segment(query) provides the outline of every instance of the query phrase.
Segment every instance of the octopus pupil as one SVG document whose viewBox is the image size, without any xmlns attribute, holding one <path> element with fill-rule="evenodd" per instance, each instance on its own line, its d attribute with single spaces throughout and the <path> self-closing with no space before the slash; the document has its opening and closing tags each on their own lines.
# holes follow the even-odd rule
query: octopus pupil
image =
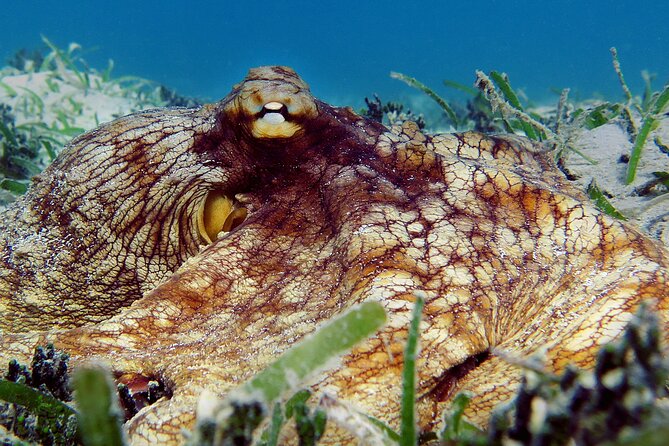
<svg viewBox="0 0 669 446">
<path fill-rule="evenodd" d="M 278 113 L 280 114 L 287 120 L 289 116 L 289 113 L 287 109 L 286 105 L 282 104 L 280 108 L 278 108 L 268 107 L 267 105 L 263 107 L 259 114 L 258 118 L 263 118 L 266 114 L 271 113 Z"/>
</svg>

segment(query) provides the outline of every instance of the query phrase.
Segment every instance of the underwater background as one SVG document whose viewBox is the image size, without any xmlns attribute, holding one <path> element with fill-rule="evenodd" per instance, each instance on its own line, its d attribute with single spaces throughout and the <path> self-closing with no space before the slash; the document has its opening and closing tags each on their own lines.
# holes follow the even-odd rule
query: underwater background
<svg viewBox="0 0 669 446">
<path fill-rule="evenodd" d="M 489 1 L 477 2 L 417 1 L 239 1 L 119 0 L 111 2 L 75 1 L 4 0 L 0 23 L 0 59 L 4 64 L 17 50 L 43 48 L 42 35 L 62 48 L 75 41 L 84 47 L 84 57 L 94 68 L 105 69 L 110 58 L 115 62 L 114 76 L 135 75 L 157 81 L 183 94 L 214 101 L 226 95 L 232 85 L 242 79 L 250 67 L 268 64 L 291 65 L 311 86 L 316 96 L 336 104 L 360 106 L 376 92 L 385 100 L 401 100 L 421 94 L 389 76 L 390 70 L 416 77 L 448 98 L 458 93 L 441 84 L 445 78 L 471 86 L 476 69 L 508 72 L 512 85 L 536 102 L 557 100 L 557 91 L 570 86 L 572 99 L 599 97 L 618 99 L 623 95 L 612 66 L 609 48 L 615 45 L 630 88 L 638 93 L 643 89 L 642 70 L 658 75 L 653 85 L 660 86 L 669 78 L 669 2 L 664 0 L 608 1 Z"/>
<path fill-rule="evenodd" d="M 477 129 L 489 133 L 515 133 L 546 142 L 564 175 L 610 217 L 628 220 L 669 247 L 669 25 L 669 1 L 492 1 L 488 2 L 310 1 L 114 1 L 5 0 L 0 15 L 0 65 L 14 65 L 0 69 L 0 211 L 27 191 L 32 177 L 44 169 L 72 137 L 129 112 L 188 100 L 142 80 L 149 79 L 200 101 L 215 101 L 226 95 L 251 67 L 270 64 L 291 65 L 310 84 L 315 95 L 331 103 L 362 108 L 366 97 L 409 104 L 430 131 Z M 504 428 L 522 432 L 539 429 L 544 438 L 563 438 L 567 427 L 572 438 L 615 438 L 623 428 L 636 427 L 642 413 L 651 421 L 639 428 L 635 444 L 621 435 L 619 445 L 669 444 L 669 409 L 655 397 L 665 396 L 669 366 L 662 359 L 656 321 L 643 311 L 617 346 L 602 350 L 600 373 L 575 379 L 572 370 L 558 380 L 550 373 L 539 372 L 516 405 L 505 405 L 506 415 L 493 418 L 505 424 L 510 410 L 526 415 L 522 430 L 510 425 L 490 429 L 497 436 Z M 496 101 L 478 92 L 474 98 L 444 84 L 444 79 L 471 86 L 479 69 L 491 75 L 497 88 L 504 91 L 504 76 L 492 77 L 491 69 L 507 73 L 529 114 L 524 114 L 513 90 Z M 392 71 L 414 76 L 448 100 L 470 98 L 464 109 L 462 101 L 452 118 L 427 95 L 389 76 Z M 625 98 L 613 65 L 610 48 L 616 46 L 620 64 L 635 97 Z M 37 427 L 15 422 L 4 414 L 0 400 L 0 430 L 10 422 L 15 430 L 35 434 Z M 41 363 L 62 364 L 50 347 L 32 362 L 33 376 Z M 375 117 L 386 122 L 417 118 L 395 108 Z M 446 425 L 461 426 L 462 406 L 455 403 Z M 89 396 L 91 402 L 117 399 L 78 391 L 76 396 Z M 66 432 L 39 429 L 45 435 L 75 435 L 70 423 Z M 619 378 L 617 400 L 612 400 L 610 376 Z M 570 87 L 569 101 L 556 104 L 561 89 Z M 533 414 L 533 394 L 548 402 Z M 35 416 L 13 411 L 19 418 L 34 423 Z M 535 421 L 548 413 L 552 418 L 540 428 Z M 512 113 L 493 112 L 500 103 L 508 106 Z M 370 104 L 368 112 L 380 111 L 381 101 Z M 112 77 L 106 75 L 110 61 L 114 60 Z M 71 172 L 79 176 L 79 166 L 72 162 Z M 17 66 L 42 60 L 26 69 Z M 15 380 L 27 378 L 16 372 Z M 416 356 L 407 349 L 404 357 Z"/>
</svg>

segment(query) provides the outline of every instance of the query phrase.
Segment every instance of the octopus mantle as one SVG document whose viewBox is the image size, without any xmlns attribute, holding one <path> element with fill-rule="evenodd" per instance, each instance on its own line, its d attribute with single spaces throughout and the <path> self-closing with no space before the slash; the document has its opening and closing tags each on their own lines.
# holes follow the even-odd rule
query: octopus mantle
<svg viewBox="0 0 669 446">
<path fill-rule="evenodd" d="M 50 342 L 70 353 L 75 364 L 104 360 L 117 373 L 160 378 L 173 394 L 142 410 L 125 424 L 132 445 L 181 442 L 181 428 L 192 428 L 198 397 L 205 389 L 221 396 L 260 370 L 322 322 L 365 300 L 380 301 L 388 312 L 388 322 L 380 332 L 307 384 L 396 427 L 399 417 L 402 352 L 416 291 L 426 296 L 417 366 L 420 428 L 434 429 L 454 393 L 467 389 L 475 394 L 468 416 L 482 423 L 493 405 L 510 397 L 521 372 L 494 354 L 500 350 L 521 356 L 544 352 L 549 369 L 559 370 L 569 363 L 590 367 L 597 347 L 618 335 L 640 301 L 650 300 L 660 315 L 666 339 L 669 328 L 668 252 L 626 224 L 602 214 L 560 174 L 541 147 L 521 138 L 473 133 L 425 135 L 412 122 L 390 130 L 345 108 L 335 108 L 312 97 L 306 84 L 288 67 L 255 68 L 222 102 L 195 109 L 152 110 L 123 117 L 76 138 L 0 220 L 2 259 L 0 266 L 0 358 L 27 361 L 36 345 Z M 488 358 L 457 380 L 448 370 L 483 354 Z M 336 443 L 341 433 L 329 426 L 325 441 Z"/>
</svg>

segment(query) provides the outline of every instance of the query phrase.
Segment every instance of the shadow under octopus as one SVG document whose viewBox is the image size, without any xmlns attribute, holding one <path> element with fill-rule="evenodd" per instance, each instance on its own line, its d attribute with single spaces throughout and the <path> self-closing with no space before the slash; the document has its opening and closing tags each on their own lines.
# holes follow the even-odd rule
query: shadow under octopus
<svg viewBox="0 0 669 446">
<path fill-rule="evenodd" d="M 74 139 L 0 220 L 0 359 L 29 360 L 35 346 L 49 342 L 71 354 L 75 366 L 88 361 L 105 361 L 119 379 L 160 379 L 171 393 L 141 410 L 124 425 L 133 445 L 182 442 L 182 429 L 193 427 L 198 396 L 205 390 L 221 396 L 268 365 L 280 354 L 323 322 L 362 301 L 379 300 L 388 312 L 388 322 L 379 332 L 308 383 L 312 389 L 398 427 L 403 349 L 416 292 L 426 295 L 417 368 L 419 428 L 435 429 L 452 396 L 465 389 L 475 395 L 466 416 L 482 424 L 494 405 L 510 398 L 520 379 L 520 370 L 494 353 L 500 350 L 521 358 L 542 351 L 549 370 L 559 371 L 569 363 L 590 367 L 598 347 L 619 335 L 640 301 L 649 300 L 660 316 L 665 341 L 669 332 L 669 256 L 664 248 L 628 225 L 604 215 L 554 167 L 550 153 L 524 138 L 473 133 L 426 135 L 410 122 L 390 130 L 345 108 L 337 108 L 315 99 L 297 73 L 286 67 L 253 68 L 223 101 L 198 108 L 152 110 L 123 117 Z M 323 442 L 340 443 L 347 434 L 329 422 Z"/>
</svg>

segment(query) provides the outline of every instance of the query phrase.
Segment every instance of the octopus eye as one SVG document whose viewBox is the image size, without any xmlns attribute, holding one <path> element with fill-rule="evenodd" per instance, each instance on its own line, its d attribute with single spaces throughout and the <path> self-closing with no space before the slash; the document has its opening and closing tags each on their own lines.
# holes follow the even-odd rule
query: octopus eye
<svg viewBox="0 0 669 446">
<path fill-rule="evenodd" d="M 247 215 L 247 210 L 239 205 L 236 201 L 217 189 L 209 192 L 205 199 L 200 206 L 198 213 L 198 230 L 201 237 L 206 243 L 211 243 L 217 239 L 219 233 L 231 231 L 245 220 Z"/>
<path fill-rule="evenodd" d="M 244 136 L 250 136 L 255 139 L 266 140 L 286 139 L 296 137 L 304 133 L 308 122 L 318 117 L 319 113 L 317 102 L 310 93 L 308 85 L 291 69 L 287 67 L 271 66 L 251 69 L 246 79 L 236 86 L 228 102 L 224 103 L 223 112 L 230 121 L 239 123 L 244 131 Z"/>
<path fill-rule="evenodd" d="M 269 102 L 264 105 L 262 110 L 260 114 L 261 118 L 271 124 L 280 124 L 286 121 L 288 115 L 288 111 L 286 106 L 279 102 Z"/>
<path fill-rule="evenodd" d="M 287 138 L 291 137 L 303 127 L 301 125 L 291 120 L 292 117 L 286 105 L 280 102 L 274 101 L 266 103 L 257 115 L 252 127 L 252 133 L 255 138 Z"/>
</svg>

